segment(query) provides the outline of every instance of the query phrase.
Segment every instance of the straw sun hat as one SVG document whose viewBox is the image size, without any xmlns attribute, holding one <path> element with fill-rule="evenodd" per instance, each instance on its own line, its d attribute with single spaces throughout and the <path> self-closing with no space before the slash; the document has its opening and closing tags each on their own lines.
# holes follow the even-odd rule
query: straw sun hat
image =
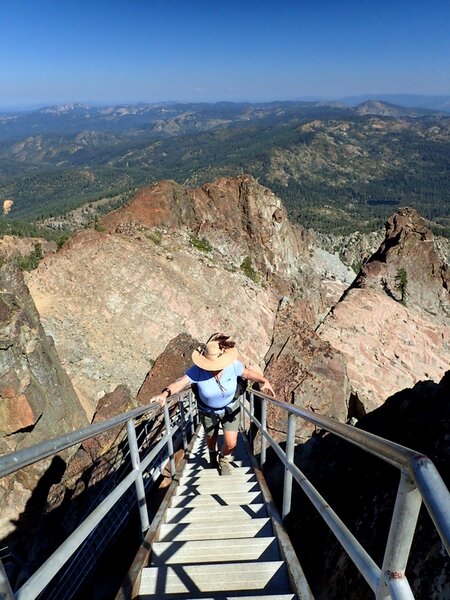
<svg viewBox="0 0 450 600">
<path fill-rule="evenodd" d="M 209 371 L 220 371 L 237 359 L 238 355 L 238 350 L 234 347 L 235 343 L 229 340 L 229 337 L 221 334 L 213 334 L 205 345 L 196 350 L 192 354 L 192 360 L 194 364 L 203 369 Z"/>
</svg>

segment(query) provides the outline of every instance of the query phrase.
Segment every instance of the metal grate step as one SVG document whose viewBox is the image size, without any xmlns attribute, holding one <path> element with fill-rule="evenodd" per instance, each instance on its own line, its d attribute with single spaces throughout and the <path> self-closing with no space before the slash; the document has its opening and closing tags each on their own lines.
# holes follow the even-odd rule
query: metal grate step
<svg viewBox="0 0 450 600">
<path fill-rule="evenodd" d="M 207 494 L 193 494 L 173 497 L 171 503 L 172 507 L 190 507 L 210 505 L 215 506 L 244 505 L 246 506 L 255 503 L 263 503 L 263 497 L 260 491 L 244 493 L 244 492 L 224 491 L 226 492 Z"/>
<path fill-rule="evenodd" d="M 282 561 L 270 561 L 266 562 L 246 562 L 215 564 L 178 565 L 144 568 L 141 584 L 140 595 L 151 594 L 157 598 L 166 595 L 182 594 L 187 598 L 191 595 L 197 593 L 227 593 L 231 591 L 242 592 L 248 590 L 254 592 L 258 590 L 267 593 L 278 593 L 289 589 L 286 567 Z"/>
<path fill-rule="evenodd" d="M 259 517 L 267 517 L 267 512 L 264 504 L 255 504 L 248 506 L 235 505 L 233 506 L 218 506 L 197 507 L 169 508 L 166 513 L 166 521 L 168 524 L 181 522 L 185 523 L 218 521 L 224 523 L 230 520 L 244 520 L 253 519 Z"/>
<path fill-rule="evenodd" d="M 152 565 L 157 566 L 175 563 L 187 564 L 194 563 L 202 563 L 244 561 L 256 560 L 261 561 L 270 561 L 279 560 L 279 551 L 276 537 L 265 537 L 263 538 L 240 538 L 205 540 L 199 545 L 197 541 L 181 542 L 158 542 L 152 545 Z"/>
<path fill-rule="evenodd" d="M 159 528 L 158 540 L 152 544 L 151 565 L 143 570 L 139 600 L 156 600 L 208 598 L 231 600 L 265 598 L 275 600 L 293 600 L 297 597 L 291 593 L 286 568 L 280 557 L 278 540 L 274 537 L 272 526 L 257 479 L 249 465 L 248 457 L 240 445 L 232 463 L 232 475 L 220 476 L 217 470 L 209 467 L 209 455 L 203 438 L 196 443 L 181 477 L 170 507 L 166 510 L 164 522 Z"/>
</svg>

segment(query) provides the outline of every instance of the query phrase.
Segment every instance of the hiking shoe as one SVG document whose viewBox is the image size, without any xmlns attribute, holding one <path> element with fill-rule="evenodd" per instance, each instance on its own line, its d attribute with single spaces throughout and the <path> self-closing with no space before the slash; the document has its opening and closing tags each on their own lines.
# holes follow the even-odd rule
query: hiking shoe
<svg viewBox="0 0 450 600">
<path fill-rule="evenodd" d="M 230 462 L 231 457 L 229 456 L 225 456 L 219 455 L 219 462 L 218 460 L 219 471 L 220 475 L 231 475 L 232 473 L 232 468 Z"/>
<path fill-rule="evenodd" d="M 218 451 L 210 451 L 209 454 L 209 467 L 217 469 L 218 467 Z"/>
</svg>

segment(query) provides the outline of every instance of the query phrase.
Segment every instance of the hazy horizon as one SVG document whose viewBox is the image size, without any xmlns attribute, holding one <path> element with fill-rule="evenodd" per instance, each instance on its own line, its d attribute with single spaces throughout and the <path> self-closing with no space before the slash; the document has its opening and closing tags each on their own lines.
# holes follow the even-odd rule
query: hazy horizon
<svg viewBox="0 0 450 600">
<path fill-rule="evenodd" d="M 59 3 L 54 0 L 5 0 L 0 7 L 0 51 L 3 59 L 0 64 L 0 108 L 14 110 L 76 102 L 99 105 L 150 103 L 166 101 L 179 102 L 266 102 L 275 100 L 331 99 L 368 94 L 367 90 L 381 94 L 407 94 L 437 96 L 450 95 L 450 37 L 448 33 L 450 2 L 439 0 L 428 4 L 417 0 L 371 3 L 326 0 L 311 2 L 235 0 L 222 4 L 196 0 L 190 2 L 153 0 L 79 1 L 73 4 Z"/>
<path fill-rule="evenodd" d="M 450 94 L 445 95 L 410 94 L 396 93 L 365 93 L 354 95 L 346 95 L 342 97 L 304 97 L 283 99 L 277 98 L 272 98 L 265 100 L 255 101 L 243 99 L 241 100 L 228 100 L 222 99 L 209 101 L 207 100 L 194 100 L 190 99 L 180 100 L 129 100 L 104 102 L 89 100 L 65 100 L 57 101 L 52 103 L 40 102 L 12 106 L 8 105 L 2 106 L 0 103 L 0 112 L 5 113 L 9 112 L 14 113 L 38 111 L 47 108 L 68 105 L 77 105 L 97 108 L 130 105 L 128 106 L 168 104 L 167 105 L 202 103 L 207 104 L 233 103 L 238 104 L 268 104 L 278 102 L 344 102 L 348 103 L 349 99 L 378 99 L 385 102 L 392 102 L 392 100 L 383 100 L 384 97 L 404 97 L 410 101 L 414 98 L 429 99 L 429 100 L 443 98 L 450 100 Z"/>
</svg>

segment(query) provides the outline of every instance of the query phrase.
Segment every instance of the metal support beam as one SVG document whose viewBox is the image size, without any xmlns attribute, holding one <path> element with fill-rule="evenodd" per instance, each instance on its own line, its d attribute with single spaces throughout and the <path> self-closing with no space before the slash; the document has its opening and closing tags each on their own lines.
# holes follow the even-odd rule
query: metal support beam
<svg viewBox="0 0 450 600">
<path fill-rule="evenodd" d="M 250 446 L 253 448 L 253 432 L 252 428 L 254 417 L 254 393 L 250 392 L 249 396 L 250 408 L 250 419 L 249 432 L 248 434 Z"/>
<path fill-rule="evenodd" d="M 164 405 L 163 410 L 165 425 L 168 438 L 167 443 L 170 466 L 171 477 L 174 478 L 176 471 L 174 452 L 173 441 L 173 436 L 171 423 L 168 403 L 166 402 Z"/>
<path fill-rule="evenodd" d="M 184 410 L 184 399 L 181 397 L 179 397 L 178 402 L 178 406 L 180 417 L 180 421 L 182 433 L 183 445 L 183 450 L 186 451 L 188 445 L 186 433 L 186 422 Z"/>
<path fill-rule="evenodd" d="M 289 513 L 291 509 L 292 487 L 292 475 L 287 466 L 293 464 L 295 444 L 296 420 L 296 416 L 289 412 L 287 423 L 286 457 L 285 471 L 284 478 L 283 499 L 282 518 L 284 519 Z"/>
<path fill-rule="evenodd" d="M 127 429 L 128 442 L 130 450 L 130 454 L 133 470 L 138 471 L 138 475 L 135 481 L 135 487 L 137 496 L 142 532 L 145 533 L 149 527 L 150 523 L 149 524 L 148 511 L 146 502 L 145 489 L 143 479 L 138 446 L 136 436 L 136 432 L 133 420 L 132 418 L 126 423 Z"/>
<path fill-rule="evenodd" d="M 422 500 L 420 493 L 415 484 L 406 470 L 402 470 L 387 543 L 382 568 L 382 573 L 376 596 L 376 600 L 387 600 L 391 598 L 395 600 L 407 600 L 413 598 L 412 592 L 405 576 L 405 572 L 414 534 Z"/>
<path fill-rule="evenodd" d="M 189 417 L 191 436 L 193 436 L 194 435 L 195 427 L 194 421 L 193 408 L 192 391 L 190 389 L 188 394 L 189 412 Z"/>
<path fill-rule="evenodd" d="M 267 401 L 264 397 L 261 400 L 261 431 L 262 435 L 260 437 L 261 450 L 260 453 L 260 463 L 262 469 L 266 461 L 266 444 L 265 433 L 267 433 Z"/>
</svg>

